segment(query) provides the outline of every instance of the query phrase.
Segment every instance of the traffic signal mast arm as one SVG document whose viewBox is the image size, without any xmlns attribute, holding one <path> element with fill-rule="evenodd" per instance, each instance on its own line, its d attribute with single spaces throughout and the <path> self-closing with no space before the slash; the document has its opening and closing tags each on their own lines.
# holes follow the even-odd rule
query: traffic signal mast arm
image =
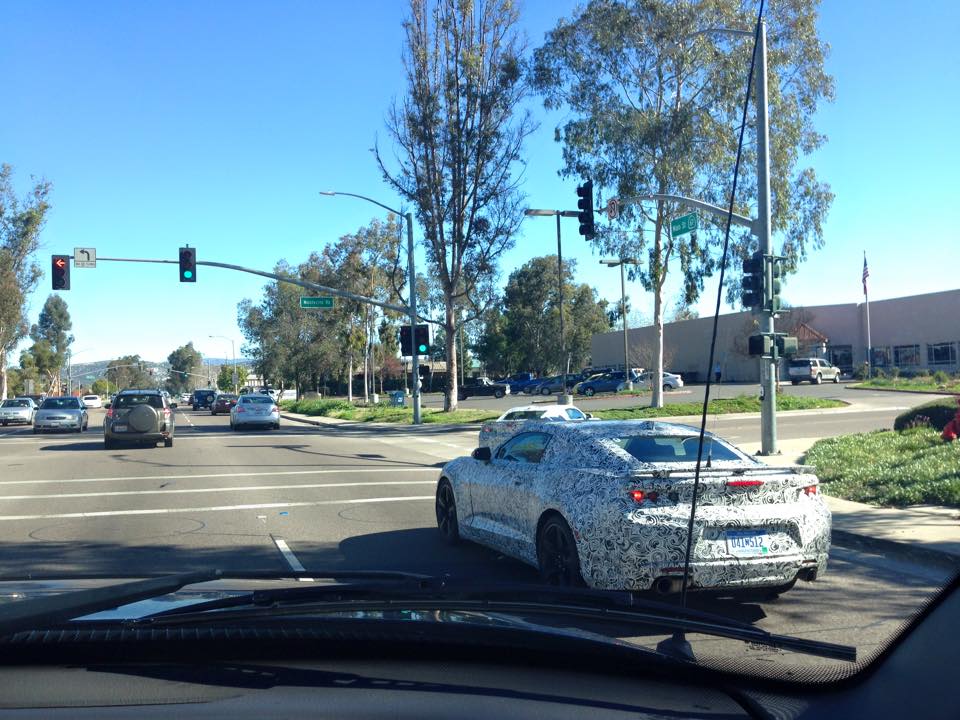
<svg viewBox="0 0 960 720">
<path fill-rule="evenodd" d="M 698 210 L 706 212 L 723 219 L 727 217 L 728 213 L 726 209 L 695 199 L 677 195 L 663 194 L 650 194 L 617 199 L 621 207 L 628 204 L 646 201 L 670 201 Z M 758 235 L 757 220 L 748 217 L 733 213 L 730 220 L 735 224 L 749 228 L 753 235 Z"/>
</svg>

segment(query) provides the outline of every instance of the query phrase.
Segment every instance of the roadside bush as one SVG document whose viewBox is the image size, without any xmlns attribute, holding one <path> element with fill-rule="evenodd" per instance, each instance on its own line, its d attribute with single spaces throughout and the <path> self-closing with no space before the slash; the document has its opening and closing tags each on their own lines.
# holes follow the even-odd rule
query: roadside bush
<svg viewBox="0 0 960 720">
<path fill-rule="evenodd" d="M 941 370 L 937 370 L 933 375 L 933 381 L 938 385 L 945 385 L 949 382 L 951 378 L 945 371 Z"/>
<path fill-rule="evenodd" d="M 926 377 L 930 375 L 929 369 L 925 368 L 908 368 L 900 370 L 900 377 L 909 379 Z"/>
<path fill-rule="evenodd" d="M 865 363 L 854 367 L 852 375 L 854 380 L 865 380 L 867 377 L 867 373 L 868 365 Z"/>
<path fill-rule="evenodd" d="M 923 423 L 918 419 L 926 418 L 927 424 L 938 432 L 942 432 L 947 423 L 954 417 L 958 409 L 956 397 L 945 397 L 915 407 L 897 416 L 894 423 L 894 430 L 901 431 Z"/>
<path fill-rule="evenodd" d="M 310 416 L 319 416 L 340 417 L 352 415 L 355 410 L 353 405 L 343 400 L 317 399 L 312 399 L 292 402 L 284 408 L 294 413 L 303 414 Z"/>
<path fill-rule="evenodd" d="M 899 367 L 893 367 L 889 368 L 889 377 L 895 380 L 900 377 L 901 371 Z"/>
</svg>

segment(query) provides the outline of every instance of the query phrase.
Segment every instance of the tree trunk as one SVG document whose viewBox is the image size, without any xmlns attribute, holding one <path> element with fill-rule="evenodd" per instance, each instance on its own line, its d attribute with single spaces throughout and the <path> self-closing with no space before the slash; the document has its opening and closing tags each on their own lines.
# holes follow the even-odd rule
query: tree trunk
<svg viewBox="0 0 960 720">
<path fill-rule="evenodd" d="M 347 383 L 347 392 L 348 402 L 352 403 L 353 401 L 352 383 L 353 369 L 353 359 L 351 354 L 348 360 Z"/>
<path fill-rule="evenodd" d="M 452 302 L 447 297 L 445 316 L 446 358 L 447 390 L 444 405 L 444 411 L 452 411 L 457 409 L 458 401 L 456 334 L 457 329 L 456 314 Z"/>
<path fill-rule="evenodd" d="M 7 353 L 5 349 L 0 350 L 0 400 L 5 400 L 8 396 L 8 384 L 7 361 Z"/>
</svg>

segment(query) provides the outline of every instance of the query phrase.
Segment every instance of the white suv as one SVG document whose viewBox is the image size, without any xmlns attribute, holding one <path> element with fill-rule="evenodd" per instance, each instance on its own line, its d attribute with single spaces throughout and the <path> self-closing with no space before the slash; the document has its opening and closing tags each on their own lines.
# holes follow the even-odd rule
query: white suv
<svg viewBox="0 0 960 720">
<path fill-rule="evenodd" d="M 803 381 L 808 381 L 814 384 L 819 384 L 825 380 L 831 380 L 835 383 L 839 383 L 842 371 L 825 360 L 818 358 L 795 358 L 790 360 L 788 373 L 791 384 L 796 385 Z"/>
</svg>

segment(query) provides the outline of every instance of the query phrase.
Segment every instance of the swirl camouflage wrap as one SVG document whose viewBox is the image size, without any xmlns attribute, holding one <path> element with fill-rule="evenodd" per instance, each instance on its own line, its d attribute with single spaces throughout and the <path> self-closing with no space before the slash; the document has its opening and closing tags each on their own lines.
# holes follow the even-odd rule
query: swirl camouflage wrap
<svg viewBox="0 0 960 720">
<path fill-rule="evenodd" d="M 489 462 L 463 456 L 444 465 L 440 476 L 452 486 L 460 536 L 538 567 L 539 530 L 550 516 L 561 516 L 575 540 L 582 578 L 591 588 L 647 591 L 660 578 L 677 578 L 682 575 L 700 429 L 655 421 L 616 421 L 564 423 L 531 421 L 494 447 Z M 789 587 L 797 578 L 811 580 L 826 570 L 832 516 L 818 491 L 818 479 L 806 467 L 769 467 L 707 432 L 694 527 L 690 581 L 693 588 Z"/>
</svg>

